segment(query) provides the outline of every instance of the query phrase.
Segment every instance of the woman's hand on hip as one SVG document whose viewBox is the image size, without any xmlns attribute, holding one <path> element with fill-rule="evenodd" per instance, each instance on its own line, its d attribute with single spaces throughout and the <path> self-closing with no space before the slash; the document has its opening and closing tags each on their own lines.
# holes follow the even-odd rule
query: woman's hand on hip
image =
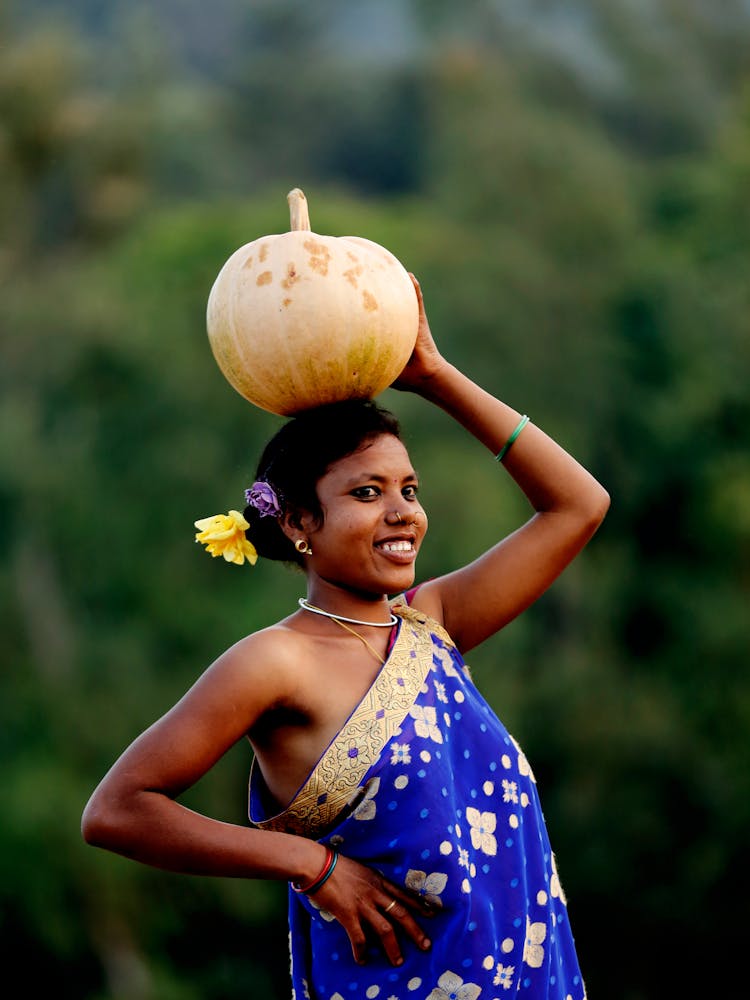
<svg viewBox="0 0 750 1000">
<path fill-rule="evenodd" d="M 368 947 L 375 942 L 379 943 L 392 965 L 397 966 L 404 962 L 399 938 L 403 935 L 409 938 L 422 950 L 428 950 L 431 942 L 414 918 L 413 913 L 431 917 L 435 912 L 428 902 L 387 880 L 371 869 L 353 860 L 340 855 L 334 872 L 321 888 L 310 896 L 315 905 L 328 912 L 340 922 L 349 937 L 355 962 L 364 965 Z"/>
</svg>

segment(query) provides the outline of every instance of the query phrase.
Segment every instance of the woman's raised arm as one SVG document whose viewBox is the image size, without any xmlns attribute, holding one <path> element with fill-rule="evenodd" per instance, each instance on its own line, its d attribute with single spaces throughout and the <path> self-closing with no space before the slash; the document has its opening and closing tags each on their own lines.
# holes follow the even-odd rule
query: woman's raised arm
<svg viewBox="0 0 750 1000">
<path fill-rule="evenodd" d="M 420 305 L 420 329 L 415 352 L 394 387 L 415 392 L 445 411 L 497 456 L 512 439 L 501 462 L 526 496 L 535 512 L 526 523 L 469 565 L 420 586 L 413 604 L 443 623 L 463 653 L 492 635 L 536 600 L 580 551 L 601 524 L 610 503 L 607 492 L 588 471 L 533 423 L 523 421 L 522 414 L 482 389 L 441 356 L 430 333 L 418 282 L 413 278 Z"/>
</svg>

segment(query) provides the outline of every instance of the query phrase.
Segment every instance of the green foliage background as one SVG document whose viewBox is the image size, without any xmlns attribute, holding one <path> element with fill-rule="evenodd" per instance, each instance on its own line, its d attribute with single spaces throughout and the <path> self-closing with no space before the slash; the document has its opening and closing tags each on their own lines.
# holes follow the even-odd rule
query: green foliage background
<svg viewBox="0 0 750 1000">
<path fill-rule="evenodd" d="M 533 761 L 568 897 L 590 996 L 621 1000 L 733 993 L 731 961 L 744 936 L 750 801 L 750 683 L 747 676 L 750 527 L 750 236 L 750 14 L 746 3 L 664 2 L 388 2 L 128 3 L 0 3 L 0 501 L 6 540 L 0 579 L 4 695 L 0 704 L 0 892 L 4 965 L 34 992 L 91 1000 L 211 1000 L 288 995 L 284 886 L 170 876 L 84 847 L 79 815 L 95 784 L 130 739 L 173 703 L 223 647 L 288 612 L 302 589 L 301 577 L 270 564 L 242 570 L 205 559 L 193 542 L 193 520 L 235 503 L 277 418 L 248 406 L 224 381 L 209 352 L 204 322 L 207 293 L 222 262 L 243 242 L 287 229 L 286 191 L 299 184 L 307 193 L 316 232 L 363 235 L 390 248 L 422 281 L 433 331 L 447 356 L 551 432 L 604 482 L 614 499 L 609 517 L 589 548 L 540 602 L 471 657 L 476 679 Z M 523 501 L 481 449 L 423 402 L 388 390 L 381 399 L 402 418 L 432 523 L 419 575 L 429 576 L 471 559 L 527 516 Z M 243 823 L 249 751 L 240 745 L 185 798 L 193 807 Z"/>
</svg>

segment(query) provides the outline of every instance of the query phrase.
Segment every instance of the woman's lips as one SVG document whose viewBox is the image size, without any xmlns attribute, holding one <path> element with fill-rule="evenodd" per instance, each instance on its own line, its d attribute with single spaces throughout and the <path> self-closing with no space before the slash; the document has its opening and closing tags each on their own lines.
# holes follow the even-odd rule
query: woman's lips
<svg viewBox="0 0 750 1000">
<path fill-rule="evenodd" d="M 381 553 L 393 561 L 401 563 L 409 563 L 416 557 L 416 550 L 413 541 L 409 539 L 388 539 L 375 544 L 375 548 Z"/>
</svg>

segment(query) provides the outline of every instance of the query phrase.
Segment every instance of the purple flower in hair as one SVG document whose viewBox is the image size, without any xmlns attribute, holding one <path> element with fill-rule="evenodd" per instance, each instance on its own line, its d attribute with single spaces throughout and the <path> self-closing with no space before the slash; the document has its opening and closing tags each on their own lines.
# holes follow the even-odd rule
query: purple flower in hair
<svg viewBox="0 0 750 1000">
<path fill-rule="evenodd" d="M 251 487 L 245 490 L 245 497 L 247 504 L 256 508 L 261 516 L 271 516 L 276 517 L 280 516 L 282 512 L 277 495 L 272 486 L 266 482 L 261 480 L 253 483 Z"/>
</svg>

